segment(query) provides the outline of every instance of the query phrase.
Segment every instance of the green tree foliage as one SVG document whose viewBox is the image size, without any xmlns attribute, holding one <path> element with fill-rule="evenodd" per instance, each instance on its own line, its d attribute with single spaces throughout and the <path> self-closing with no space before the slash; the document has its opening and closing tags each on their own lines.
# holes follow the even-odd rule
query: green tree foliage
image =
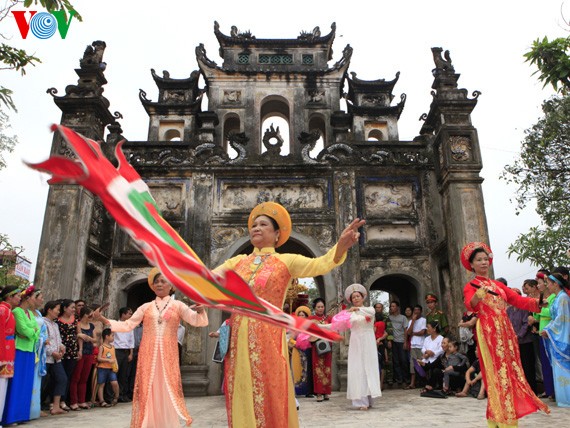
<svg viewBox="0 0 570 428">
<path fill-rule="evenodd" d="M 526 260 L 538 266 L 551 267 L 558 265 L 567 265 L 570 261 L 566 252 L 570 246 L 570 226 L 569 222 L 570 200 L 570 95 L 558 95 L 544 102 L 542 108 L 544 115 L 537 123 L 527 130 L 519 157 L 511 164 L 505 167 L 502 176 L 508 183 L 513 183 L 518 187 L 516 193 L 517 213 L 531 202 L 535 202 L 537 211 L 542 221 L 542 225 L 531 228 L 527 233 L 521 234 L 509 248 L 509 255 L 516 254 L 518 262 Z"/>
<path fill-rule="evenodd" d="M 535 73 L 545 86 L 550 85 L 557 91 L 557 95 L 545 101 L 542 106 L 543 116 L 538 122 L 525 132 L 520 155 L 512 164 L 505 166 L 502 176 L 506 181 L 517 186 L 516 196 L 517 214 L 531 202 L 535 202 L 537 212 L 541 219 L 541 224 L 530 229 L 527 233 L 521 234 L 508 250 L 509 256 L 515 254 L 518 261 L 529 261 L 538 266 L 551 267 L 570 264 L 570 225 L 569 221 L 570 203 L 570 38 L 558 38 L 550 41 L 546 37 L 534 41 L 530 51 L 523 56 L 538 69 Z"/>
<path fill-rule="evenodd" d="M 4 153 L 8 152 L 12 152 L 18 141 L 16 136 L 11 136 L 7 135 L 7 132 L 10 127 L 8 116 L 2 110 L 0 106 L 0 170 L 6 167 L 6 162 L 4 157 Z"/>
<path fill-rule="evenodd" d="M 33 66 L 42 61 L 33 55 L 28 54 L 25 50 L 4 43 L 0 43 L 0 70 L 11 70 L 18 71 L 24 76 L 26 72 L 26 67 Z M 0 9 L 0 24 L 8 18 L 11 18 L 10 12 L 13 7 L 22 6 L 28 8 L 32 6 L 39 6 L 45 9 L 49 12 L 61 10 L 67 13 L 73 13 L 76 19 L 83 20 L 68 0 L 25 0 L 23 1 L 13 1 L 6 4 L 3 9 Z M 0 103 L 12 109 L 17 110 L 12 98 L 12 92 L 10 89 L 0 85 Z M 0 33 L 0 38 L 6 39 L 2 33 Z"/>
<path fill-rule="evenodd" d="M 552 85 L 556 91 L 560 91 L 566 95 L 570 89 L 570 37 L 566 38 L 558 38 L 550 41 L 545 36 L 542 40 L 538 39 L 534 41 L 531 50 L 524 55 L 527 61 L 539 69 L 533 74 L 539 74 L 539 80 L 544 82 L 544 86 Z"/>
</svg>

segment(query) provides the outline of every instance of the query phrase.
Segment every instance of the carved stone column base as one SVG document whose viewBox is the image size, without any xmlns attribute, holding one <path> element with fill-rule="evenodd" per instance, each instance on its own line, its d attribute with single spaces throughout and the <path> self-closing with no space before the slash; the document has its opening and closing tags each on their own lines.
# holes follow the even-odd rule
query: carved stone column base
<svg viewBox="0 0 570 428">
<path fill-rule="evenodd" d="M 180 367 L 184 396 L 206 396 L 207 394 L 209 384 L 208 373 L 209 370 L 207 365 L 189 365 Z"/>
</svg>

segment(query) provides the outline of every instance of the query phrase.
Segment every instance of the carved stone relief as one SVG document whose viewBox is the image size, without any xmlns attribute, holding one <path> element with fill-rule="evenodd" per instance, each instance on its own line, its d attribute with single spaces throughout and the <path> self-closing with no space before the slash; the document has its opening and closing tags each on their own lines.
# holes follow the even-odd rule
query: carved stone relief
<svg viewBox="0 0 570 428">
<path fill-rule="evenodd" d="M 150 191 L 155 199 L 163 217 L 168 218 L 181 218 L 183 217 L 186 198 L 186 183 L 151 183 L 148 183 Z"/>
<path fill-rule="evenodd" d="M 470 138 L 465 136 L 450 136 L 449 141 L 449 145 L 452 158 L 456 161 L 461 162 L 467 161 L 471 160 L 472 156 L 471 151 L 472 151 Z"/>
<path fill-rule="evenodd" d="M 165 90 L 164 93 L 164 99 L 163 101 L 170 104 L 175 104 L 184 103 L 186 100 L 187 96 L 185 91 L 181 90 Z"/>
<path fill-rule="evenodd" d="M 224 90 L 223 95 L 223 103 L 226 104 L 241 104 L 241 91 L 235 90 Z"/>
<path fill-rule="evenodd" d="M 282 185 L 273 185 L 257 183 L 250 185 L 241 185 L 232 183 L 222 182 L 220 196 L 220 211 L 248 210 L 260 203 L 264 201 L 272 200 L 280 203 L 290 209 L 321 209 L 326 208 L 326 184 L 316 185 L 291 183 L 286 186 Z"/>
<path fill-rule="evenodd" d="M 415 212 L 413 204 L 414 198 L 414 191 L 411 183 L 401 183 L 395 184 L 387 183 L 383 184 L 374 183 L 365 185 L 364 190 L 365 207 L 367 217 L 374 216 L 390 217 L 397 216 L 408 215 Z"/>
<path fill-rule="evenodd" d="M 362 96 L 362 106 L 385 106 L 389 105 L 389 99 L 387 94 L 377 94 L 373 95 L 366 95 Z"/>
<path fill-rule="evenodd" d="M 247 236 L 247 229 L 244 225 L 244 227 L 214 227 L 212 230 L 212 248 L 214 251 L 218 249 L 222 249 L 227 247 L 242 237 Z"/>
<path fill-rule="evenodd" d="M 326 92 L 323 90 L 316 89 L 314 90 L 309 90 L 308 93 L 308 97 L 309 103 L 324 103 L 326 100 Z"/>
</svg>

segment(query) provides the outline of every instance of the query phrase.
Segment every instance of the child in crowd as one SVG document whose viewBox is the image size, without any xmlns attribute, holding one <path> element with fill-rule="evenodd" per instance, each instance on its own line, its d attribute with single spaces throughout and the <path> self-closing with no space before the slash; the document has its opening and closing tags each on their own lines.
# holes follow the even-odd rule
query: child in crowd
<svg viewBox="0 0 570 428">
<path fill-rule="evenodd" d="M 467 363 L 468 361 L 466 356 L 458 352 L 459 346 L 459 341 L 455 339 L 449 339 L 446 353 L 445 354 L 443 376 L 443 390 L 445 393 L 456 390 L 463 387 L 464 375 L 467 369 Z"/>
<path fill-rule="evenodd" d="M 465 377 L 465 384 L 462 391 L 456 394 L 455 396 L 461 398 L 470 395 L 480 400 L 485 399 L 485 390 L 484 385 L 482 381 L 482 374 L 480 368 L 480 364 L 478 359 L 476 359 L 466 372 Z"/>
<path fill-rule="evenodd" d="M 104 399 L 103 396 L 104 385 L 108 382 L 111 384 L 114 396 L 112 403 L 113 407 L 118 402 L 119 388 L 116 372 L 118 369 L 117 360 L 115 354 L 115 349 L 112 344 L 114 339 L 114 335 L 110 328 L 105 328 L 102 332 L 102 345 L 101 345 L 97 359 L 98 364 L 97 375 L 98 381 L 97 379 L 98 396 L 100 407 L 111 407 Z"/>
</svg>

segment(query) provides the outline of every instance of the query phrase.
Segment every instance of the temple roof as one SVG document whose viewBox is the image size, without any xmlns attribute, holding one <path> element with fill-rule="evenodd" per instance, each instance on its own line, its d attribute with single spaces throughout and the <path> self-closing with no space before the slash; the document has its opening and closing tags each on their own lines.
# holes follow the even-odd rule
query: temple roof
<svg viewBox="0 0 570 428">
<path fill-rule="evenodd" d="M 392 93 L 394 87 L 398 80 L 399 80 L 400 72 L 397 72 L 395 77 L 392 81 L 387 81 L 384 79 L 370 80 L 370 81 L 357 78 L 357 72 L 350 72 L 352 77 L 347 79 L 349 86 L 349 91 L 362 92 L 375 92 Z"/>
<path fill-rule="evenodd" d="M 170 78 L 170 73 L 166 70 L 163 71 L 163 78 L 157 75 L 154 69 L 151 69 L 151 73 L 154 80 L 156 84 L 159 89 L 193 89 L 197 87 L 200 74 L 197 70 L 193 71 L 189 77 L 182 79 L 178 79 Z"/>
<path fill-rule="evenodd" d="M 214 26 L 214 32 L 220 44 L 220 56 L 224 57 L 224 48 L 229 47 L 237 47 L 241 46 L 250 48 L 255 47 L 265 48 L 268 47 L 283 47 L 287 48 L 300 47 L 309 47 L 321 45 L 327 46 L 328 50 L 328 60 L 332 60 L 332 46 L 336 32 L 336 23 L 331 24 L 331 32 L 325 36 L 321 36 L 321 32 L 318 26 L 314 28 L 311 32 L 302 31 L 296 39 L 260 39 L 255 37 L 250 31 L 240 32 L 235 25 L 231 27 L 230 36 L 223 34 L 220 30 L 219 22 L 215 21 Z"/>
</svg>

